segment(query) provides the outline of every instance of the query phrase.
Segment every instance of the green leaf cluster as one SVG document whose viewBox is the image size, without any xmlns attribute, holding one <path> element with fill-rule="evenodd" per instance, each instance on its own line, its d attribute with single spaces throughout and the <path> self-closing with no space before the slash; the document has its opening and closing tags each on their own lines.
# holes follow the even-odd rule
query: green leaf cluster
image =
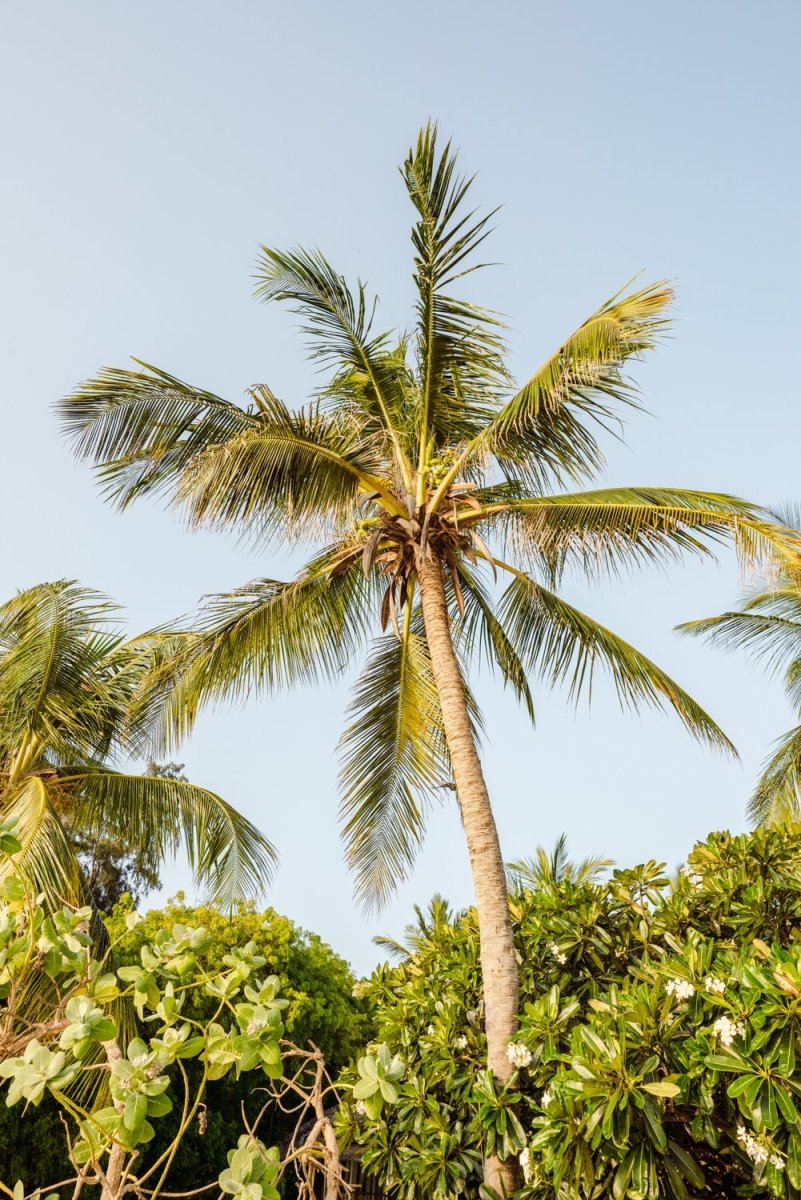
<svg viewBox="0 0 801 1200">
<path fill-rule="evenodd" d="M 492 1151 L 520 1158 L 525 1177 L 524 1195 L 541 1200 L 684 1200 L 735 1195 L 797 1199 L 801 1192 L 801 1083 L 797 1068 L 801 1036 L 801 836 L 769 829 L 739 836 L 719 832 L 694 848 L 686 865 L 671 878 L 656 861 L 600 878 L 596 869 L 549 870 L 545 855 L 510 892 L 523 1001 L 518 1034 L 509 1054 L 516 1071 L 502 1090 L 486 1071 L 476 913 L 452 914 L 440 899 L 419 917 L 405 944 L 388 943 L 400 961 L 382 966 L 360 987 L 374 1014 L 377 1036 L 406 1063 L 396 1104 L 373 1114 L 346 1104 L 340 1115 L 341 1136 L 357 1145 L 365 1167 L 397 1198 L 480 1194 L 482 1158 Z M 356 1082 L 362 1071 L 344 1074 L 345 1083 Z"/>
</svg>

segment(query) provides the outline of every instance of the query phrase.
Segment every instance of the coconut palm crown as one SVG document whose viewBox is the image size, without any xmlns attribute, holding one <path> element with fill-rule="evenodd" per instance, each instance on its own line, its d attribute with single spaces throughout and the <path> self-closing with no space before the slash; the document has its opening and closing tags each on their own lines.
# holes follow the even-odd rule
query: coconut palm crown
<svg viewBox="0 0 801 1200">
<path fill-rule="evenodd" d="M 88 843 L 112 830 L 125 844 L 143 851 L 145 864 L 154 870 L 183 844 L 197 878 L 223 904 L 261 892 L 273 864 L 274 849 L 253 826 L 215 794 L 184 781 L 129 773 L 123 769 L 125 756 L 146 748 L 143 680 L 151 669 L 160 634 L 125 641 L 113 624 L 118 610 L 104 597 L 67 580 L 32 587 L 0 606 L 0 815 L 13 819 L 22 848 L 17 864 L 51 905 L 83 903 L 85 893 L 70 831 L 77 830 Z M 139 719 L 130 719 L 134 696 Z"/>
<path fill-rule="evenodd" d="M 308 404 L 290 406 L 261 384 L 241 406 L 138 361 L 136 370 L 104 369 L 61 403 L 62 419 L 78 455 L 95 462 L 106 497 L 123 508 L 139 497 L 166 495 L 197 526 L 238 529 L 264 550 L 288 540 L 315 546 L 312 558 L 291 582 L 262 578 L 204 603 L 196 626 L 166 654 L 153 686 L 162 689 L 163 730 L 176 739 L 189 730 L 202 704 L 337 676 L 366 651 L 341 745 L 342 832 L 360 898 L 379 902 L 408 871 L 423 836 L 428 805 L 455 788 L 469 850 L 479 918 L 489 1064 L 499 1081 L 510 1075 L 506 1046 L 516 1029 L 517 983 L 504 866 L 476 743 L 481 718 L 469 688 L 470 669 L 481 659 L 493 667 L 533 718 L 532 682 L 565 683 L 573 699 L 589 689 L 596 666 L 610 671 L 622 703 L 670 706 L 693 735 L 721 749 L 731 745 L 704 710 L 651 660 L 562 597 L 559 586 L 568 570 L 596 577 L 693 551 L 704 553 L 728 535 L 746 557 L 759 557 L 782 539 L 772 521 L 756 507 L 728 495 L 668 487 L 588 487 L 605 462 L 600 442 L 639 401 L 626 367 L 653 347 L 665 328 L 671 291 L 664 282 L 616 294 L 583 322 L 521 386 L 512 382 L 499 316 L 463 297 L 463 281 L 483 265 L 477 257 L 492 219 L 469 209 L 470 179 L 458 175 L 455 154 L 427 125 L 400 170 L 415 213 L 412 235 L 415 306 L 412 329 L 399 335 L 378 326 L 376 303 L 361 281 L 352 288 L 318 250 L 262 248 L 255 283 L 259 300 L 287 302 L 297 314 L 325 383 Z M 489 1171 L 487 1182 L 506 1188 L 513 1182 Z"/>
</svg>

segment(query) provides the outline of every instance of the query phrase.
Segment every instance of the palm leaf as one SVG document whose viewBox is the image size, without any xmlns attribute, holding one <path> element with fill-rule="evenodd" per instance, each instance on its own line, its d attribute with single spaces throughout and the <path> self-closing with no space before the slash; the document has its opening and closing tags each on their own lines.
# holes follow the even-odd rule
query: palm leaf
<svg viewBox="0 0 801 1200">
<path fill-rule="evenodd" d="M 159 747 L 174 747 L 192 728 L 201 708 L 213 702 L 243 702 L 254 693 L 267 694 L 301 683 L 317 683 L 339 677 L 363 643 L 369 602 L 373 599 L 373 579 L 366 579 L 357 563 L 332 577 L 330 567 L 341 547 L 333 547 L 315 559 L 295 581 L 256 580 L 232 592 L 208 597 L 202 606 L 194 629 L 163 637 L 156 650 L 154 664 L 132 702 L 129 719 L 134 726 L 156 738 Z"/>
<path fill-rule="evenodd" d="M 11 872 L 20 872 L 30 883 L 33 894 L 43 894 L 50 910 L 85 904 L 85 893 L 81 874 L 74 850 L 66 835 L 46 782 L 40 777 L 32 775 L 23 780 L 20 785 L 3 795 L 1 809 L 4 819 L 15 819 L 15 833 L 22 845 L 21 851 L 12 859 L 7 859 L 0 863 L 0 877 Z"/>
<path fill-rule="evenodd" d="M 377 302 L 368 302 L 365 286 L 359 282 L 355 297 L 343 277 L 337 273 L 320 252 L 300 249 L 286 253 L 262 245 L 256 276 L 255 296 L 262 301 L 287 301 L 304 320 L 303 330 L 310 339 L 313 357 L 324 364 L 333 364 L 344 389 L 358 377 L 361 386 L 349 390 L 350 399 L 358 398 L 362 416 L 368 418 L 368 433 L 378 427 L 388 435 L 394 450 L 397 465 L 408 486 L 411 470 L 403 448 L 406 443 L 404 372 L 399 370 L 397 358 L 387 333 L 373 334 L 372 324 Z"/>
<path fill-rule="evenodd" d="M 604 460 L 595 430 L 613 431 L 627 407 L 638 406 L 637 391 L 623 370 L 628 363 L 653 348 L 667 324 L 665 315 L 673 294 L 664 281 L 627 294 L 617 293 L 588 318 L 500 409 L 465 450 L 463 460 L 492 455 L 507 476 L 524 480 L 541 489 L 551 481 L 584 480 L 601 467 Z"/>
<path fill-rule="evenodd" d="M 460 515 L 459 525 L 487 524 L 506 543 L 555 583 L 568 568 L 593 577 L 605 574 L 617 575 L 621 569 L 677 560 L 687 552 L 710 554 L 715 545 L 731 537 L 745 566 L 758 569 L 788 550 L 794 540 L 790 532 L 775 522 L 765 510 L 730 495 L 685 489 L 616 487 L 578 493 L 493 500 L 493 490 L 484 504 L 481 490 L 474 494 L 479 506 Z"/>
<path fill-rule="evenodd" d="M 176 485 L 176 500 L 185 506 L 192 524 L 219 527 L 237 525 L 263 543 L 277 534 L 280 538 L 329 534 L 351 521 L 366 492 L 382 491 L 392 504 L 394 499 L 374 473 L 383 471 L 380 441 L 365 437 L 358 426 L 324 413 L 314 404 L 294 414 L 264 387 L 253 391 L 259 396 L 261 416 L 258 426 L 244 431 L 221 444 L 210 446 L 193 459 Z"/>
<path fill-rule="evenodd" d="M 801 820 L 801 726 L 793 729 L 779 740 L 777 750 L 766 764 L 749 804 L 749 816 L 760 826 L 796 824 Z"/>
<path fill-rule="evenodd" d="M 611 673 L 622 707 L 635 707 L 640 704 L 673 708 L 691 735 L 715 748 L 736 754 L 733 745 L 707 713 L 673 680 L 649 659 L 617 635 L 559 597 L 521 574 L 510 584 L 501 601 L 500 614 L 516 645 L 520 647 L 526 669 L 537 673 L 552 685 L 567 683 L 570 700 L 577 701 L 583 693 L 591 695 L 594 670 L 600 664 Z"/>
<path fill-rule="evenodd" d="M 200 389 L 137 359 L 142 371 L 105 368 L 60 402 L 59 411 L 63 427 L 78 457 L 95 462 L 105 498 L 123 508 L 140 496 L 170 492 L 195 455 L 211 446 L 219 445 L 255 426 L 259 422 L 256 409 L 245 410 L 209 392 Z"/>
<path fill-rule="evenodd" d="M 250 822 L 214 793 L 181 780 L 106 771 L 72 772 L 67 768 L 60 778 L 61 787 L 69 787 L 71 794 L 71 821 L 87 838 L 100 837 L 110 830 L 130 844 L 146 845 L 150 863 L 154 868 L 182 846 L 186 850 L 196 882 L 207 885 L 212 901 L 230 910 L 238 900 L 263 895 L 274 870 L 276 855 L 274 847 Z"/>
<path fill-rule="evenodd" d="M 460 562 L 457 568 L 459 581 L 464 601 L 464 617 L 460 618 L 458 613 L 452 613 L 455 634 L 458 640 L 464 639 L 464 650 L 471 658 L 474 653 L 492 669 L 498 670 L 504 682 L 512 688 L 517 698 L 524 706 L 530 719 L 534 724 L 535 716 L 533 699 L 518 649 L 494 610 L 489 596 L 476 575 L 468 570 L 465 563 Z"/>
<path fill-rule="evenodd" d="M 473 435 L 491 412 L 494 390 L 508 379 L 502 356 L 501 322 L 489 311 L 450 294 L 446 290 L 458 279 L 482 266 L 469 260 L 487 236 L 492 213 L 476 219 L 474 212 L 464 212 L 464 205 L 472 180 L 459 177 L 450 143 L 438 152 L 436 126 L 429 123 L 420 133 L 403 166 L 403 177 L 418 218 L 412 232 L 417 298 L 418 338 L 418 375 L 421 395 L 418 421 L 421 455 L 426 455 L 430 439 L 438 445 L 449 438 Z"/>
</svg>

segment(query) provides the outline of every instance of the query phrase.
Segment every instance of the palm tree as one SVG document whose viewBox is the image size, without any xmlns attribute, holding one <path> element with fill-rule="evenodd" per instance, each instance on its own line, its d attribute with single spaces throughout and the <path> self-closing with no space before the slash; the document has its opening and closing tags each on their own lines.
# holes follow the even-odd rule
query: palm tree
<svg viewBox="0 0 801 1200">
<path fill-rule="evenodd" d="M 534 856 L 512 862 L 507 867 L 507 874 L 511 888 L 523 890 L 535 890 L 545 887 L 554 887 L 565 881 L 576 885 L 596 883 L 607 869 L 614 866 L 614 860 L 597 855 L 588 857 L 577 863 L 568 857 L 567 835 L 563 833 L 559 836 L 550 855 L 541 847 L 537 847 Z"/>
<path fill-rule="evenodd" d="M 261 890 L 274 862 L 274 849 L 252 825 L 215 794 L 179 778 L 127 773 L 119 768 L 122 755 L 140 752 L 147 744 L 144 723 L 147 713 L 143 684 L 163 635 L 156 633 L 126 642 L 111 624 L 117 609 L 104 597 L 66 580 L 32 587 L 0 606 L 0 817 L 15 820 L 15 831 L 23 846 L 16 863 L 52 905 L 83 903 L 87 894 L 78 859 L 74 834 L 87 846 L 110 835 L 136 853 L 143 868 L 154 873 L 165 857 L 184 844 L 196 876 L 222 904 Z M 130 718 L 135 697 L 139 718 Z"/>
<path fill-rule="evenodd" d="M 376 328 L 376 304 L 361 281 L 352 289 L 319 251 L 262 249 L 255 290 L 261 301 L 285 301 L 300 315 L 313 360 L 328 373 L 313 401 L 290 408 L 262 384 L 242 407 L 138 361 L 136 370 L 104 369 L 62 402 L 61 415 L 78 456 L 95 461 L 106 497 L 123 508 L 137 498 L 160 493 L 185 510 L 193 526 L 235 527 L 263 549 L 289 540 L 317 547 L 294 581 L 261 579 L 204 603 L 196 628 L 174 643 L 154 681 L 163 691 L 163 724 L 175 739 L 189 730 L 200 704 L 340 675 L 380 624 L 358 683 L 342 743 L 341 811 L 346 849 L 362 901 L 379 903 L 407 873 L 422 839 L 431 798 L 455 788 L 468 847 L 479 920 L 489 1066 L 500 1086 L 510 1075 L 507 1045 L 517 1029 L 518 983 L 504 865 L 478 748 L 480 717 L 468 683 L 468 665 L 482 659 L 494 666 L 533 718 L 531 677 L 567 683 L 574 698 L 589 687 L 596 664 L 609 668 L 623 704 L 669 705 L 694 736 L 728 750 L 731 744 L 697 703 L 647 657 L 564 599 L 556 590 L 568 569 L 594 576 L 697 551 L 731 534 L 743 555 L 757 557 L 781 538 L 768 517 L 732 496 L 670 488 L 619 487 L 564 492 L 564 484 L 584 488 L 604 462 L 598 435 L 618 426 L 620 414 L 638 403 L 625 365 L 651 348 L 665 326 L 671 291 L 663 283 L 617 294 L 598 308 L 519 388 L 510 379 L 499 317 L 456 293 L 453 286 L 480 267 L 474 256 L 488 234 L 490 216 L 477 216 L 465 206 L 471 181 L 458 175 L 452 146 L 438 147 L 435 126 L 426 126 L 401 169 L 416 214 L 412 232 L 416 300 L 413 332 L 395 335 Z M 511 1187 L 514 1172 L 491 1160 L 484 1175 L 493 1188 Z M 498 573 L 511 580 L 500 598 L 491 582 Z"/>
<path fill-rule="evenodd" d="M 680 630 L 695 636 L 704 636 L 713 644 L 726 649 L 743 649 L 773 676 L 783 673 L 786 693 L 792 705 L 801 714 L 801 556 L 784 557 L 776 564 L 773 576 L 745 599 L 739 611 L 729 611 L 718 616 L 694 621 L 679 626 Z M 749 816 L 760 826 L 798 823 L 801 819 L 801 724 L 778 739 L 775 751 L 767 761 L 749 803 Z M 788 525 L 798 525 L 798 514 L 787 513 L 782 516 Z"/>
</svg>

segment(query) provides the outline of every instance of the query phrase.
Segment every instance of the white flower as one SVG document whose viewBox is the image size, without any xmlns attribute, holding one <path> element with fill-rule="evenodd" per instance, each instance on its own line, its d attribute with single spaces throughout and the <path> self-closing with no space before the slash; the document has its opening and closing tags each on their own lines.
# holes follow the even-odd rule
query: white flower
<svg viewBox="0 0 801 1200">
<path fill-rule="evenodd" d="M 460 1050 L 463 1050 L 467 1048 L 468 1042 L 466 1035 L 462 1035 L 455 1039 L 455 1047 Z"/>
<path fill-rule="evenodd" d="M 358 1122 L 364 1120 L 367 1115 L 366 1107 L 363 1100 L 358 1100 L 354 1107 L 354 1114 Z"/>
<path fill-rule="evenodd" d="M 669 980 L 666 986 L 666 994 L 672 995 L 681 1000 L 686 1000 L 692 997 L 695 993 L 695 987 L 691 982 L 676 978 Z"/>
<path fill-rule="evenodd" d="M 540 1102 L 542 1108 L 546 1108 L 550 1103 L 552 1099 L 552 1096 L 549 1089 L 546 1088 L 543 1092 L 541 1097 Z"/>
<path fill-rule="evenodd" d="M 507 1047 L 507 1056 L 514 1067 L 525 1068 L 531 1063 L 533 1055 L 527 1046 L 522 1042 L 510 1042 Z"/>
<path fill-rule="evenodd" d="M 528 1184 L 531 1178 L 531 1164 L 529 1148 L 525 1147 L 519 1156 L 519 1161 L 525 1183 Z"/>
<path fill-rule="evenodd" d="M 732 1045 L 736 1037 L 743 1037 L 745 1034 L 745 1027 L 742 1021 L 734 1021 L 725 1015 L 718 1018 L 714 1023 L 712 1027 L 713 1033 L 720 1041 L 723 1045 L 728 1047 Z"/>
<path fill-rule="evenodd" d="M 429 1024 L 427 1028 L 427 1034 L 430 1036 L 434 1036 L 435 1032 L 435 1027 L 433 1024 Z"/>
<path fill-rule="evenodd" d="M 552 956 L 556 958 L 557 962 L 561 965 L 564 965 L 567 961 L 567 955 L 561 951 L 558 943 L 552 942 L 549 947 L 549 950 Z"/>
<path fill-rule="evenodd" d="M 726 985 L 724 981 L 711 976 L 707 976 L 704 982 L 704 986 L 707 991 L 714 994 L 723 994 L 725 991 Z"/>
<path fill-rule="evenodd" d="M 737 1131 L 737 1138 L 752 1161 L 756 1166 L 760 1166 L 770 1161 L 773 1166 L 780 1170 L 784 1168 L 784 1160 L 778 1152 L 772 1151 L 760 1140 L 741 1125 Z"/>
</svg>

